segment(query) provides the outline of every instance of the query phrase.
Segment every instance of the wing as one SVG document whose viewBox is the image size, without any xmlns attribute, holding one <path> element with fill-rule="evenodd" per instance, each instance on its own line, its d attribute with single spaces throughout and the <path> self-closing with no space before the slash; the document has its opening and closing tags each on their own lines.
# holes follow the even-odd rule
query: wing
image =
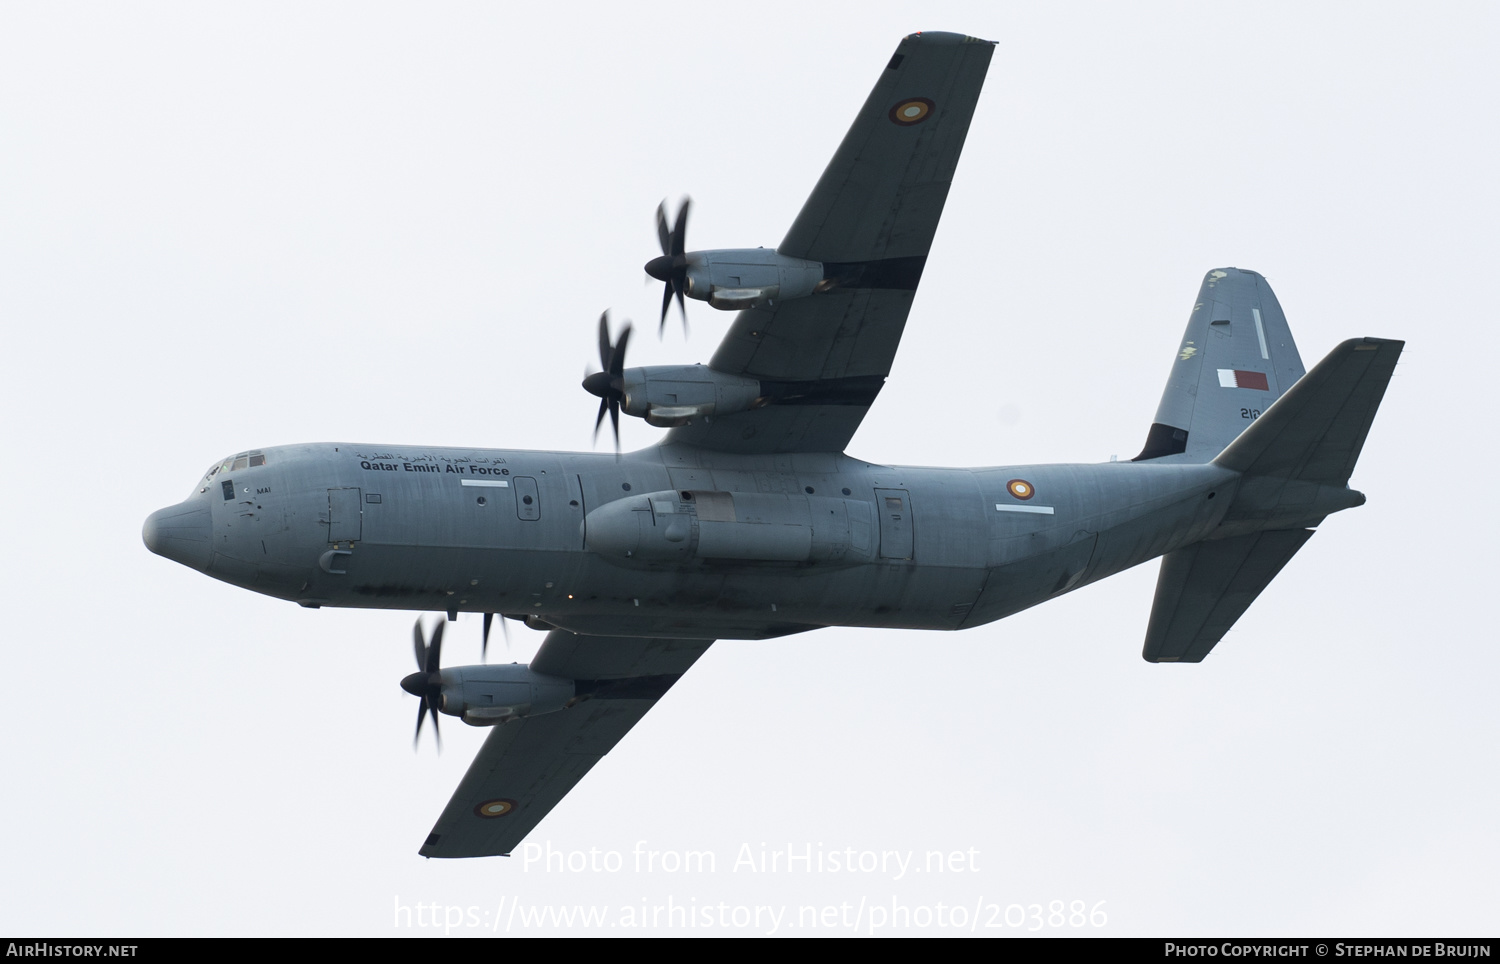
<svg viewBox="0 0 1500 964">
<path fill-rule="evenodd" d="M 843 451 L 889 373 L 953 177 L 993 50 L 993 43 L 956 34 L 929 32 L 907 36 L 901 43 L 777 252 L 824 264 L 824 290 L 811 296 L 741 311 L 710 362 L 714 370 L 760 378 L 772 403 L 751 411 L 698 422 L 672 431 L 667 440 L 744 453 Z"/>
<path fill-rule="evenodd" d="M 493 729 L 419 852 L 426 857 L 466 857 L 509 854 L 609 750 L 637 723 L 709 646 L 712 641 L 579 636 L 560 630 L 551 632 L 529 667 L 538 673 L 574 679 L 586 697 L 567 709 L 498 725 Z"/>
</svg>

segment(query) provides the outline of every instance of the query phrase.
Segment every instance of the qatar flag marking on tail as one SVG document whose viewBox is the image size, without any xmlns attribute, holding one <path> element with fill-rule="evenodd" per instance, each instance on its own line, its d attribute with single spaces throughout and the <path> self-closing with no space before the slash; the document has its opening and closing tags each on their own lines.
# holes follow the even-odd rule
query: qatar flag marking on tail
<svg viewBox="0 0 1500 964">
<path fill-rule="evenodd" d="M 1250 389 L 1265 391 L 1269 390 L 1267 376 L 1260 372 L 1244 370 L 1217 369 L 1220 387 Z"/>
</svg>

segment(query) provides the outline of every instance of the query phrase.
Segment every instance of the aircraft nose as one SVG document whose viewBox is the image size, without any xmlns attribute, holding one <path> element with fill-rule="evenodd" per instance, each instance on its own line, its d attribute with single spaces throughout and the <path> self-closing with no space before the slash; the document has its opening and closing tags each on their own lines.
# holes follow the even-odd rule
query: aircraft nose
<svg viewBox="0 0 1500 964">
<path fill-rule="evenodd" d="M 207 570 L 211 555 L 211 519 L 209 506 L 206 502 L 194 500 L 158 510 L 147 517 L 142 533 L 144 543 L 152 552 L 200 571 Z"/>
</svg>

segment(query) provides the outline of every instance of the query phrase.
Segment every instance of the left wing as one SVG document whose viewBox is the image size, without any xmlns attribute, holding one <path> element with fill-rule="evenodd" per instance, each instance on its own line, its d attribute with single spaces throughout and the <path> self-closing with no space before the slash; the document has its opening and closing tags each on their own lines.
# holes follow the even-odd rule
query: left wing
<svg viewBox="0 0 1500 964">
<path fill-rule="evenodd" d="M 426 857 L 465 857 L 509 854 L 538 823 L 650 709 L 711 644 L 711 640 L 581 636 L 554 629 L 529 665 L 534 672 L 576 680 L 581 699 L 566 709 L 495 726 L 419 852 Z"/>
<path fill-rule="evenodd" d="M 903 39 L 776 253 L 823 264 L 823 279 L 816 294 L 741 311 L 710 362 L 712 370 L 760 379 L 766 406 L 698 422 L 672 430 L 667 441 L 745 453 L 843 451 L 889 373 L 963 146 L 993 50 L 993 43 L 953 33 L 923 32 Z"/>
</svg>

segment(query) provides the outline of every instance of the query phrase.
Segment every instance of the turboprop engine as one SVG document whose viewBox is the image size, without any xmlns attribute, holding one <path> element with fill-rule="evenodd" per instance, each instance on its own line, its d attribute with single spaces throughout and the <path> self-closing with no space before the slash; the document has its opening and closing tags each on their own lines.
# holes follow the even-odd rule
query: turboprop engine
<svg viewBox="0 0 1500 964">
<path fill-rule="evenodd" d="M 806 297 L 814 293 L 825 277 L 822 263 L 783 256 L 773 250 L 756 248 L 697 251 L 686 253 L 685 293 L 689 297 L 707 302 L 713 307 L 724 310 L 736 310 L 768 303 Z"/>
<path fill-rule="evenodd" d="M 656 219 L 662 254 L 645 264 L 645 271 L 651 277 L 665 283 L 660 324 L 664 326 L 669 305 L 675 294 L 686 325 L 684 295 L 708 302 L 714 307 L 726 310 L 742 309 L 777 301 L 806 297 L 821 289 L 825 279 L 824 265 L 818 262 L 782 255 L 764 248 L 686 251 L 685 238 L 690 201 L 685 199 L 672 226 L 668 225 L 665 202 L 658 208 Z"/>
<path fill-rule="evenodd" d="M 419 618 L 413 629 L 414 649 L 418 670 L 402 679 L 400 688 L 421 699 L 414 739 L 419 738 L 424 718 L 430 714 L 437 734 L 439 712 L 461 718 L 470 725 L 486 726 L 564 709 L 582 695 L 578 681 L 537 673 L 520 664 L 487 665 L 441 668 L 441 651 L 445 622 L 438 623 L 428 644 Z"/>
<path fill-rule="evenodd" d="M 520 664 L 478 665 L 444 668 L 440 667 L 444 622 L 438 622 L 428 644 L 419 618 L 413 629 L 414 649 L 419 670 L 403 678 L 400 688 L 420 699 L 414 742 L 419 739 L 425 716 L 432 715 L 434 734 L 439 737 L 439 713 L 458 717 L 472 726 L 494 726 L 529 717 L 565 710 L 587 700 L 658 700 L 677 679 L 674 674 L 582 679 L 574 679 L 540 673 Z"/>
<path fill-rule="evenodd" d="M 440 709 L 447 715 L 459 716 L 469 725 L 486 726 L 564 709 L 576 696 L 575 681 L 532 672 L 527 666 L 517 664 L 453 666 L 440 671 L 441 701 Z"/>
<path fill-rule="evenodd" d="M 687 424 L 698 418 L 746 411 L 763 402 L 761 383 L 757 379 L 718 372 L 702 364 L 686 366 L 652 366 L 627 369 L 622 372 L 622 410 L 657 427 L 673 427 Z"/>
</svg>

